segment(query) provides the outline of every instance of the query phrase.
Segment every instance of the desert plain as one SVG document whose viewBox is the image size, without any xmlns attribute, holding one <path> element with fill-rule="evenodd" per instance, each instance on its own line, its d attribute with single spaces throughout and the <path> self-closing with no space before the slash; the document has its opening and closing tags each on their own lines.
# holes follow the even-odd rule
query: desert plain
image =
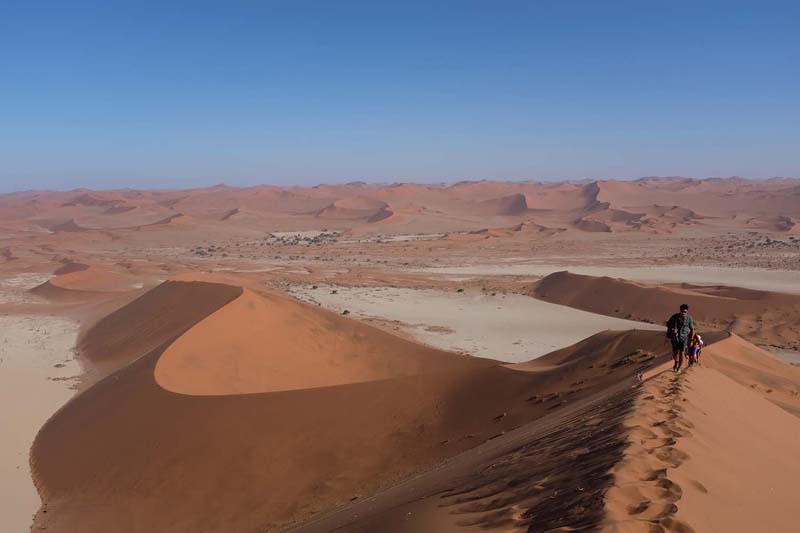
<svg viewBox="0 0 800 533">
<path fill-rule="evenodd" d="M 796 485 L 800 471 L 800 179 L 652 178 L 629 181 L 402 183 L 237 188 L 224 185 L 189 190 L 29 191 L 0 195 L 0 515 L 4 532 L 416 532 L 511 531 L 704 532 L 797 532 Z M 685 302 L 706 342 L 699 365 L 674 374 L 663 323 Z"/>
</svg>

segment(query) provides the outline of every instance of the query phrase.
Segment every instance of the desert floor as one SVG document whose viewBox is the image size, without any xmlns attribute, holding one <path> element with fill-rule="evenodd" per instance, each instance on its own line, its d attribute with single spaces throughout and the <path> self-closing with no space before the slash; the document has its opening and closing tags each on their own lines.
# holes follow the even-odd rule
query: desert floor
<svg viewBox="0 0 800 533">
<path fill-rule="evenodd" d="M 590 313 L 516 294 L 459 293 L 428 289 L 408 289 L 385 287 L 343 287 L 319 286 L 316 290 L 304 285 L 291 288 L 291 293 L 308 302 L 317 303 L 340 313 L 346 310 L 356 318 L 369 321 L 376 321 L 410 336 L 420 342 L 439 348 L 512 363 L 523 362 L 570 345 L 603 330 L 625 330 L 630 329 L 661 330 L 660 326 Z"/>
<path fill-rule="evenodd" d="M 51 316 L 3 314 L 0 318 L 0 400 L 3 406 L 0 428 L 0 469 L 0 511 L 5 531 L 26 531 L 41 503 L 39 496 L 32 482 L 29 461 L 29 450 L 39 429 L 46 420 L 75 393 L 74 382 L 81 373 L 81 369 L 73 354 L 78 328 L 74 320 Z"/>
<path fill-rule="evenodd" d="M 457 276 L 463 281 L 478 276 L 530 276 L 543 277 L 551 273 L 563 270 L 593 276 L 603 276 L 647 282 L 664 283 L 688 283 L 706 285 L 727 285 L 755 289 L 788 293 L 800 293 L 800 270 L 770 270 L 757 268 L 685 265 L 598 266 L 589 264 L 573 264 L 533 263 L 513 259 L 503 263 L 491 264 L 480 264 L 457 267 L 440 267 L 421 269 L 424 273 Z"/>
</svg>

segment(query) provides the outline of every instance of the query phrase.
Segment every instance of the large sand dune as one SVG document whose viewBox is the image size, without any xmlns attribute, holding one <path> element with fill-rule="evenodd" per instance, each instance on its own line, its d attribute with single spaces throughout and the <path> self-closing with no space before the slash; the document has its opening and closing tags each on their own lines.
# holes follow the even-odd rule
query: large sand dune
<svg viewBox="0 0 800 533">
<path fill-rule="evenodd" d="M 244 188 L 223 186 L 177 191 L 41 191 L 12 195 L 0 195 L 0 219 L 28 220 L 60 233 L 84 233 L 90 230 L 121 230 L 155 225 L 181 212 L 197 225 L 226 223 L 249 228 L 271 222 L 319 229 L 320 225 L 353 228 L 365 222 L 385 219 L 398 210 L 428 226 L 428 231 L 470 230 L 485 224 L 485 217 L 521 218 L 535 212 L 548 225 L 557 224 L 593 232 L 628 232 L 671 233 L 685 227 L 693 230 L 699 224 L 709 232 L 716 228 L 741 228 L 780 233 L 796 231 L 794 222 L 800 215 L 797 199 L 800 188 L 796 180 L 699 180 L 684 178 L 644 179 L 628 182 L 614 180 L 558 183 L 476 181 L 444 185 L 401 184 L 375 185 L 357 183 L 311 187 L 289 187 L 259 186 Z M 229 213 L 249 213 L 249 217 L 230 217 Z M 413 220 L 404 226 L 418 227 Z"/>
<path fill-rule="evenodd" d="M 650 285 L 619 279 L 574 274 L 564 271 L 549 275 L 531 287 L 530 294 L 543 300 L 606 315 L 663 324 L 684 303 L 689 303 L 692 316 L 698 321 L 701 328 L 712 329 L 729 329 L 754 342 L 795 349 L 800 348 L 800 296 L 795 295 L 724 286 L 701 286 L 688 284 L 672 285 Z"/>
<path fill-rule="evenodd" d="M 127 517 L 136 516 L 129 530 L 218 531 L 271 529 L 396 480 L 608 386 L 663 356 L 663 348 L 655 346 L 658 334 L 641 332 L 640 350 L 622 356 L 611 352 L 588 354 L 583 366 L 561 361 L 523 371 L 503 367 L 494 361 L 437 352 L 311 307 L 215 284 L 173 282 L 157 288 L 98 323 L 84 338 L 83 346 L 90 359 L 114 353 L 132 362 L 79 395 L 43 427 L 33 449 L 34 472 L 45 503 L 36 523 L 54 531 L 105 531 L 127 527 Z M 241 348 L 222 352 L 211 334 L 223 327 L 242 333 L 222 338 Z M 293 338 L 311 353 L 291 352 L 288 357 L 270 356 L 269 351 L 286 345 Z M 274 382 L 236 377 L 264 369 L 272 374 Z M 181 391 L 172 393 L 158 384 L 157 374 Z M 200 371 L 189 368 L 187 353 L 197 354 Z M 252 390 L 289 387 L 297 390 L 265 393 Z M 316 371 L 331 383 L 351 383 L 325 387 Z M 190 377 L 168 372 L 181 367 Z M 266 351 L 266 364 L 253 355 Z M 312 327 L 318 337 L 304 340 Z M 574 370 L 554 371 L 561 363 Z M 248 324 L 263 324 L 261 334 Z M 181 343 L 192 341 L 190 353 Z M 251 394 L 233 394 L 245 387 Z"/>
<path fill-rule="evenodd" d="M 661 357 L 647 362 L 649 379 L 642 384 L 623 378 L 600 392 L 458 456 L 429 472 L 311 522 L 295 531 L 307 533 L 330 531 L 362 532 L 541 531 L 601 530 L 610 532 L 695 531 L 794 531 L 792 486 L 800 473 L 800 463 L 793 450 L 800 431 L 800 421 L 717 370 L 701 366 L 675 377 Z M 603 360 L 610 363 L 636 345 L 647 345 L 653 333 L 607 333 L 534 362 L 531 371 L 547 360 L 555 365 L 581 366 Z M 715 334 L 708 349 L 716 357 L 745 357 L 752 366 L 770 365 L 759 350 L 738 338 Z M 764 448 L 780 455 L 774 461 Z"/>
<path fill-rule="evenodd" d="M 80 354 L 93 363 L 116 363 L 122 366 L 153 350 L 187 330 L 190 326 L 240 295 L 241 288 L 222 285 L 210 285 L 199 282 L 167 282 L 146 293 L 129 304 L 104 317 L 79 339 Z"/>
<path fill-rule="evenodd" d="M 237 299 L 206 318 L 174 342 L 159 359 L 155 372 L 156 381 L 165 389 L 185 394 L 219 395 L 253 393 L 312 388 L 403 377 L 470 366 L 473 362 L 480 366 L 483 362 L 432 349 L 427 349 L 356 321 L 345 319 L 330 312 L 314 309 L 286 298 L 273 295 L 260 295 L 246 289 Z"/>
</svg>

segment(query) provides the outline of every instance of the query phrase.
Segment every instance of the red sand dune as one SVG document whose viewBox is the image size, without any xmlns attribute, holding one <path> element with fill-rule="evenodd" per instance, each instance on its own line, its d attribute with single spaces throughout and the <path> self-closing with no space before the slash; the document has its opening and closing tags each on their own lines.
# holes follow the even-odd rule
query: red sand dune
<svg viewBox="0 0 800 533">
<path fill-rule="evenodd" d="M 692 315 L 703 329 L 729 329 L 753 342 L 795 349 L 800 346 L 800 296 L 794 295 L 723 286 L 665 285 L 650 285 L 605 277 L 596 277 L 573 274 L 565 271 L 551 274 L 535 284 L 528 293 L 533 296 L 548 301 L 606 315 L 664 324 L 683 302 L 690 304 Z"/>
<path fill-rule="evenodd" d="M 356 502 L 298 528 L 295 533 L 384 531 L 389 533 L 482 531 L 582 531 L 631 532 L 674 531 L 791 532 L 794 527 L 794 484 L 800 472 L 800 462 L 793 450 L 800 433 L 800 421 L 713 369 L 700 366 L 676 377 L 658 357 L 648 363 L 656 374 L 642 385 L 623 379 L 595 395 L 564 408 L 454 458 L 439 467 L 360 502 Z M 586 364 L 617 359 L 631 349 L 659 341 L 655 332 L 601 334 L 547 357 L 549 364 L 535 361 L 529 369 L 586 368 Z M 739 338 L 711 335 L 710 357 L 744 358 L 755 369 L 768 362 L 757 349 Z M 764 449 L 773 450 L 779 457 L 763 453 Z M 742 439 L 742 433 L 759 437 Z"/>
<path fill-rule="evenodd" d="M 79 205 L 95 207 L 109 207 L 114 206 L 117 202 L 117 200 L 102 197 L 96 194 L 87 192 L 71 199 L 64 204 L 64 206 L 75 206 Z"/>
<path fill-rule="evenodd" d="M 53 232 L 78 232 L 87 231 L 87 229 L 82 227 L 78 225 L 74 219 L 71 219 L 67 221 L 50 227 L 49 229 Z"/>
<path fill-rule="evenodd" d="M 377 488 L 468 449 L 501 432 L 542 416 L 567 400 L 575 401 L 631 374 L 656 356 L 644 351 L 618 356 L 591 355 L 592 368 L 574 364 L 574 383 L 546 367 L 522 372 L 501 366 L 497 362 L 451 354 L 423 347 L 303 304 L 243 292 L 234 287 L 203 283 L 170 282 L 153 290 L 99 322 L 82 338 L 81 349 L 90 362 L 110 358 L 130 363 L 76 397 L 42 428 L 32 451 L 35 476 L 45 504 L 36 521 L 52 531 L 110 531 L 133 523 L 123 517 L 134 516 L 137 530 L 212 531 L 271 529 Z M 254 354 L 281 347 L 291 351 L 292 338 L 309 352 L 260 362 Z M 233 395 L 236 386 L 268 388 L 309 385 L 317 388 Z M 274 370 L 265 383 L 243 375 L 253 365 Z M 156 373 L 177 387 L 203 395 L 175 394 L 158 385 Z M 163 356 L 166 367 L 193 373 L 193 380 L 157 370 Z M 192 353 L 211 373 L 188 368 Z M 214 344 L 214 333 L 231 336 L 218 346 Z M 184 338 L 195 342 L 187 352 L 181 345 Z M 322 386 L 321 378 L 338 386 Z M 242 374 L 231 371 L 239 364 Z"/>
<path fill-rule="evenodd" d="M 57 231 L 79 232 L 88 229 L 125 229 L 151 224 L 179 211 L 191 219 L 210 223 L 233 222 L 247 226 L 269 223 L 308 229 L 319 229 L 333 224 L 338 228 L 349 229 L 402 212 L 405 218 L 399 226 L 386 229 L 401 231 L 423 228 L 428 232 L 476 230 L 485 225 L 486 216 L 520 216 L 534 212 L 540 222 L 551 225 L 572 225 L 581 230 L 594 232 L 641 231 L 669 234 L 685 226 L 715 233 L 731 228 L 783 233 L 797 232 L 796 220 L 800 217 L 800 186 L 797 180 L 772 180 L 661 178 L 646 178 L 634 181 L 596 181 L 553 183 L 477 181 L 445 185 L 408 184 L 370 185 L 359 183 L 283 188 L 271 186 L 240 188 L 224 186 L 176 191 L 86 191 L 21 193 L 0 196 L 0 219 L 36 223 Z M 247 217 L 229 217 L 236 212 L 248 213 Z"/>
<path fill-rule="evenodd" d="M 57 269 L 53 274 L 57 276 L 87 270 L 91 267 L 85 264 L 69 260 L 65 261 L 62 261 L 62 266 Z"/>
<path fill-rule="evenodd" d="M 511 227 L 491 228 L 485 228 L 468 232 L 458 232 L 447 234 L 447 240 L 464 241 L 479 241 L 485 239 L 504 238 L 533 239 L 550 237 L 567 231 L 567 228 L 553 227 L 544 226 L 532 221 L 525 221 Z"/>
<path fill-rule="evenodd" d="M 334 202 L 317 212 L 316 217 L 324 219 L 335 219 L 354 220 L 377 221 L 390 215 L 392 213 L 388 209 L 388 204 L 382 201 L 363 197 L 355 197 L 342 200 L 338 200 Z"/>
<path fill-rule="evenodd" d="M 427 349 L 356 321 L 344 320 L 334 313 L 323 310 L 310 311 L 307 306 L 287 298 L 273 295 L 260 295 L 246 289 L 241 296 L 206 318 L 174 342 L 160 357 L 155 370 L 156 382 L 166 389 L 184 394 L 205 395 L 228 395 L 302 389 L 397 378 L 461 367 L 472 361 L 437 350 Z"/>
<path fill-rule="evenodd" d="M 800 420 L 767 400 L 770 396 L 747 386 L 736 377 L 744 377 L 743 367 L 752 373 L 745 378 L 759 382 L 773 371 L 797 371 L 793 367 L 779 361 L 738 337 L 734 336 L 707 347 L 700 366 L 676 376 L 666 371 L 645 383 L 625 424 L 629 442 L 623 457 L 613 469 L 614 483 L 606 495 L 603 531 L 651 532 L 655 526 L 661 531 L 719 531 L 742 532 L 759 531 L 790 532 L 795 530 L 796 499 L 794 487 L 800 471 L 800 460 L 794 450 L 800 439 Z M 786 380 L 796 395 L 800 394 L 800 377 L 796 372 Z"/>
<path fill-rule="evenodd" d="M 125 213 L 128 213 L 138 208 L 135 206 L 115 205 L 103 211 L 103 214 L 108 215 L 117 215 Z"/>
<path fill-rule="evenodd" d="M 75 263 L 69 263 L 56 271 L 57 275 L 46 282 L 29 290 L 33 293 L 53 301 L 63 301 L 89 299 L 105 294 L 120 293 L 131 291 L 141 287 L 137 278 L 117 272 Z"/>
<path fill-rule="evenodd" d="M 607 224 L 603 222 L 582 217 L 578 219 L 574 222 L 574 226 L 578 229 L 583 231 L 592 232 L 610 232 L 612 231 L 611 227 Z"/>
<path fill-rule="evenodd" d="M 220 219 L 221 221 L 225 221 L 236 215 L 240 213 L 240 209 L 238 208 L 232 208 L 224 213 Z"/>
<path fill-rule="evenodd" d="M 92 363 L 115 361 L 123 365 L 185 332 L 190 326 L 241 295 L 242 289 L 226 285 L 213 285 L 213 290 L 208 289 L 209 283 L 186 281 L 182 282 L 165 282 L 128 304 L 101 319 L 79 339 L 78 347 L 82 356 Z"/>
<path fill-rule="evenodd" d="M 638 371 L 658 372 L 668 357 L 662 333 L 649 331 L 605 332 L 531 362 L 509 366 L 431 349 L 308 305 L 231 286 L 200 282 L 166 282 L 98 322 L 81 338 L 81 352 L 90 364 L 111 363 L 121 368 L 73 399 L 42 428 L 32 448 L 32 467 L 44 504 L 34 524 L 56 532 L 145 531 L 275 531 L 316 516 L 300 531 L 456 531 L 503 527 L 601 527 L 623 500 L 605 498 L 615 479 L 604 473 L 631 466 L 624 453 L 632 428 L 625 420 L 646 416 L 632 376 Z M 711 332 L 703 358 L 704 372 L 722 372 L 784 409 L 794 409 L 800 389 L 799 372 L 739 338 Z M 695 514 L 664 514 L 662 524 L 697 522 Z M 449 461 L 406 483 L 396 482 L 445 460 Z M 392 487 L 363 503 L 348 503 L 383 487 Z M 687 460 L 675 476 L 694 477 Z M 757 478 L 752 486 L 761 491 L 767 478 Z M 330 515 L 319 515 L 336 504 L 344 507 Z M 713 525 L 718 515 L 702 518 Z M 772 506 L 784 509 L 783 499 Z"/>
<path fill-rule="evenodd" d="M 481 215 L 496 216 L 506 216 L 519 215 L 527 213 L 528 207 L 525 195 L 520 193 L 493 199 L 481 201 L 477 206 L 476 213 Z"/>
</svg>

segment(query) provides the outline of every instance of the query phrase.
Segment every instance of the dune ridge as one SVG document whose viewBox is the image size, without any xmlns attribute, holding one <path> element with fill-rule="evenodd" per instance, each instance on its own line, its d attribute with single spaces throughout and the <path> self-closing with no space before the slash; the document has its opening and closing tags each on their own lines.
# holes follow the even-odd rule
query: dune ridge
<svg viewBox="0 0 800 533">
<path fill-rule="evenodd" d="M 793 450 L 800 428 L 800 421 L 705 363 L 712 358 L 745 358 L 752 367 L 772 366 L 771 357 L 738 337 L 714 333 L 702 366 L 673 375 L 665 358 L 649 360 L 644 383 L 625 378 L 585 399 L 452 459 L 435 470 L 295 529 L 295 533 L 388 531 L 393 533 L 426 531 L 455 532 L 479 529 L 511 531 L 554 531 L 595 530 L 608 532 L 699 531 L 793 531 L 794 484 L 800 471 L 800 462 Z M 617 358 L 644 339 L 639 332 L 604 333 L 548 356 L 549 361 L 517 365 L 527 371 L 552 369 L 556 365 L 586 365 L 585 357 L 603 350 Z M 772 462 L 772 449 L 781 457 Z M 781 493 L 769 501 L 774 490 Z M 743 434 L 759 437 L 742 439 Z"/>
<path fill-rule="evenodd" d="M 794 488 L 800 469 L 800 460 L 794 450 L 800 439 L 800 420 L 715 369 L 703 365 L 678 375 L 665 371 L 645 383 L 625 424 L 629 442 L 623 458 L 613 469 L 614 481 L 605 498 L 605 516 L 602 531 L 612 532 L 693 531 L 722 531 L 739 532 L 762 531 L 788 532 L 794 530 L 795 501 Z M 755 355 L 745 341 L 731 337 L 708 348 L 719 357 L 743 357 L 743 348 L 753 366 L 764 362 L 764 355 Z M 795 391 L 800 385 L 800 380 L 794 380 Z"/>
<path fill-rule="evenodd" d="M 755 343 L 771 345 L 792 349 L 800 349 L 800 296 L 796 295 L 724 286 L 701 286 L 688 284 L 672 285 L 651 285 L 613 278 L 581 275 L 564 271 L 550 274 L 529 288 L 527 294 L 547 301 L 605 315 L 663 324 L 678 308 L 682 303 L 691 303 L 690 311 L 700 328 L 710 330 L 725 329 L 734 332 Z"/>
<path fill-rule="evenodd" d="M 45 282 L 31 289 L 30 292 L 55 302 L 62 301 L 88 300 L 103 296 L 123 293 L 136 289 L 135 279 L 119 272 L 77 263 L 67 263 L 57 270 L 59 274 Z"/>
<path fill-rule="evenodd" d="M 168 527 L 176 531 L 276 529 L 401 479 L 613 384 L 665 352 L 595 355 L 584 377 L 564 382 L 564 374 L 540 367 L 520 371 L 492 361 L 451 354 L 416 345 L 311 306 L 247 293 L 236 287 L 200 282 L 166 282 L 95 324 L 80 341 L 82 352 L 89 362 L 117 365 L 117 370 L 69 402 L 41 430 L 31 451 L 34 471 L 44 504 L 35 522 L 53 531 L 106 531 L 121 527 L 121 518 L 135 512 L 138 527 L 152 531 Z M 326 357 L 346 361 L 350 350 L 368 354 L 372 343 L 381 347 L 374 357 L 386 357 L 381 367 L 392 372 L 369 375 L 370 381 L 344 383 L 338 378 L 328 386 L 270 392 L 235 393 L 223 372 L 204 375 L 219 375 L 225 389 L 204 390 L 204 395 L 177 394 L 161 387 L 156 379 L 158 363 L 182 335 L 203 334 L 195 340 L 203 343 L 220 327 L 247 325 L 240 312 L 252 312 L 256 324 L 270 311 L 280 318 L 291 310 L 289 324 L 274 323 L 264 330 L 270 333 L 251 340 L 258 347 L 309 334 L 298 324 L 309 323 L 318 328 L 316 341 L 331 351 L 305 361 L 283 358 L 285 375 L 308 382 Z M 230 358 L 211 347 L 203 357 Z M 636 332 L 643 344 L 656 337 L 652 333 Z M 392 342 L 398 346 L 395 363 L 390 348 Z M 255 349 L 234 355 L 248 359 Z M 356 378 L 364 368 L 350 365 Z M 218 320 L 233 309 L 230 320 Z M 304 367 L 310 377 L 299 374 Z"/>
<path fill-rule="evenodd" d="M 450 369 L 484 363 L 477 360 L 426 348 L 355 321 L 344 319 L 334 313 L 320 309 L 311 314 L 305 305 L 278 295 L 259 295 L 246 288 L 238 298 L 208 316 L 173 342 L 160 357 L 155 369 L 155 380 L 165 389 L 183 394 L 204 395 L 244 394 L 304 389 L 403 377 L 430 372 L 444 372 Z"/>
<path fill-rule="evenodd" d="M 244 187 L 219 186 L 173 191 L 40 191 L 0 196 L 0 219 L 10 218 L 42 225 L 57 233 L 81 233 L 144 227 L 167 232 L 172 228 L 163 222 L 177 213 L 184 213 L 181 229 L 187 224 L 215 228 L 224 233 L 233 226 L 252 231 L 267 222 L 290 229 L 353 228 L 401 213 L 410 218 L 401 225 L 433 232 L 474 230 L 486 225 L 485 217 L 502 217 L 517 222 L 534 212 L 547 225 L 595 233 L 621 233 L 638 232 L 664 234 L 683 231 L 719 234 L 730 228 L 796 235 L 800 209 L 796 200 L 800 186 L 796 180 L 695 179 L 675 178 L 645 178 L 633 181 L 607 180 L 577 181 L 559 183 L 472 181 L 447 184 L 400 183 L 385 185 L 355 183 L 306 187 L 282 187 L 263 185 Z M 406 231 L 387 225 L 386 231 Z"/>
</svg>

